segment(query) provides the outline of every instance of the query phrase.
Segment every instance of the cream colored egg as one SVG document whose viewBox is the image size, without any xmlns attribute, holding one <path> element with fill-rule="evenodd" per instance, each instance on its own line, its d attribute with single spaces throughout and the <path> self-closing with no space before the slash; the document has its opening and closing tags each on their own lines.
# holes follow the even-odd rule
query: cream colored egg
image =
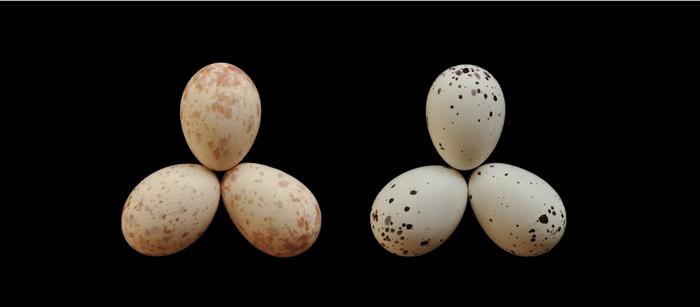
<svg viewBox="0 0 700 307">
<path fill-rule="evenodd" d="M 434 82 L 428 94 L 426 106 L 426 115 L 430 137 L 440 156 L 451 166 L 460 170 L 470 170 L 482 164 L 494 149 L 499 139 L 504 124 L 505 114 L 505 100 L 500 86 L 494 77 L 482 68 L 472 65 L 458 65 L 445 70 Z"/>
<path fill-rule="evenodd" d="M 260 123 L 261 115 L 261 108 L 259 95 L 253 81 L 240 69 L 233 65 L 225 63 L 216 63 L 204 67 L 194 75 L 188 83 L 182 95 L 180 113 L 181 124 L 187 144 L 195 156 L 202 164 L 210 169 L 219 171 L 228 170 L 240 162 L 250 149 L 256 137 Z"/>
<path fill-rule="evenodd" d="M 242 163 L 227 172 L 221 183 L 222 195 L 225 206 L 232 220 L 237 228 L 247 240 L 257 248 L 267 254 L 279 257 L 289 257 L 301 254 L 312 246 L 319 234 L 321 226 L 321 214 L 319 206 L 314 196 L 309 189 L 296 179 L 281 171 L 264 165 L 251 163 Z"/>
<path fill-rule="evenodd" d="M 220 187 L 217 177 L 209 170 L 200 165 L 190 164 L 181 164 L 164 168 L 150 175 L 140 182 L 130 194 L 123 208 L 121 221 L 123 234 L 130 247 L 143 254 L 153 256 L 161 256 L 173 254 L 187 247 L 199 238 L 207 228 L 211 222 L 218 206 L 220 195 Z"/>
<path fill-rule="evenodd" d="M 388 183 L 378 194 L 372 206 L 370 221 L 372 232 L 379 243 L 389 252 L 402 256 L 417 256 L 425 254 L 435 249 L 445 242 L 457 227 L 461 219 L 467 204 L 468 189 L 465 180 L 461 174 L 453 169 L 441 166 L 425 166 L 411 170 L 400 175 Z"/>
<path fill-rule="evenodd" d="M 535 256 L 543 254 L 552 249 L 562 238 L 566 224 L 566 212 L 562 200 L 551 186 L 539 177 L 523 169 L 510 165 L 498 163 L 484 165 L 474 170 L 469 180 L 471 206 L 479 223 L 489 237 L 501 248 L 513 254 L 520 256 Z"/>
</svg>

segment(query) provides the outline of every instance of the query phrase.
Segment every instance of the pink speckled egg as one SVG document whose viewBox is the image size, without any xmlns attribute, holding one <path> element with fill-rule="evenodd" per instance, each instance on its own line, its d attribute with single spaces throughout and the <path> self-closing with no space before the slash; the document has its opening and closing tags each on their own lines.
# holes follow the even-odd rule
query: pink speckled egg
<svg viewBox="0 0 700 307">
<path fill-rule="evenodd" d="M 295 178 L 279 170 L 263 165 L 251 163 L 242 163 L 227 172 L 221 184 L 222 196 L 226 209 L 237 228 L 250 243 L 260 250 L 267 254 L 278 257 L 289 257 L 301 254 L 309 248 L 315 241 L 320 231 L 321 223 L 321 213 L 317 202 L 310 190 Z"/>
<path fill-rule="evenodd" d="M 260 123 L 261 115 L 261 108 L 259 95 L 253 81 L 240 69 L 233 65 L 225 63 L 215 63 L 207 66 L 198 71 L 189 81 L 183 93 L 181 101 L 180 114 L 181 123 L 187 144 L 198 160 L 207 168 L 218 171 L 228 170 L 240 162 L 250 149 L 256 137 Z"/>
<path fill-rule="evenodd" d="M 123 208 L 121 222 L 123 235 L 130 246 L 140 253 L 151 256 L 162 256 L 172 254 L 184 249 L 198 239 L 211 223 L 219 203 L 220 195 L 219 181 L 213 172 L 200 165 L 190 164 L 181 164 L 164 168 L 150 175 L 140 182 L 129 196 Z"/>
</svg>

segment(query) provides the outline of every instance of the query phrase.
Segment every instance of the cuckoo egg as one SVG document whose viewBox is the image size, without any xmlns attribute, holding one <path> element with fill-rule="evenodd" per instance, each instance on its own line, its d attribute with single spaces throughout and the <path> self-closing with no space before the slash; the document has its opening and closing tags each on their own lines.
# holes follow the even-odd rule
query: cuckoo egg
<svg viewBox="0 0 700 307">
<path fill-rule="evenodd" d="M 311 191 L 303 184 L 293 177 L 279 170 L 265 165 L 250 163 L 241 163 L 227 172 L 221 184 L 222 196 L 226 209 L 235 226 L 249 242 L 264 253 L 278 257 L 289 257 L 301 254 L 312 246 L 319 234 L 321 225 L 321 213 L 318 203 Z"/>
<path fill-rule="evenodd" d="M 187 144 L 195 156 L 202 164 L 210 169 L 218 171 L 228 170 L 240 162 L 250 149 L 256 137 L 260 123 L 261 115 L 261 108 L 259 95 L 253 81 L 240 69 L 233 65 L 225 63 L 214 63 L 199 70 L 189 81 L 183 93 L 180 106 L 180 116 L 182 128 Z"/>
<path fill-rule="evenodd" d="M 473 171 L 469 181 L 470 202 L 474 213 L 479 223 L 488 236 L 501 248 L 513 254 L 520 256 L 535 256 L 543 254 L 552 249 L 560 240 L 564 232 L 566 224 L 566 212 L 562 201 L 554 189 L 546 182 L 534 174 L 520 168 L 510 165 L 497 163 L 483 165 Z"/>
<path fill-rule="evenodd" d="M 130 246 L 137 251 L 143 254 L 153 256 L 162 256 L 175 253 L 187 247 L 200 237 L 210 224 L 217 209 L 220 197 L 220 189 L 219 182 L 215 174 L 201 165 L 189 164 L 181 164 L 164 168 L 155 172 L 144 179 L 136 186 L 129 196 L 123 208 L 121 222 L 123 235 Z"/>
<path fill-rule="evenodd" d="M 470 170 L 482 164 L 494 149 L 498 141 L 504 124 L 505 112 L 505 100 L 500 86 L 494 77 L 487 71 L 482 68 L 472 65 L 459 65 L 447 69 L 437 77 L 429 91 L 426 106 L 426 115 L 429 133 L 433 143 L 439 154 L 450 166 L 460 170 Z"/>
<path fill-rule="evenodd" d="M 452 233 L 458 225 L 466 208 L 468 191 L 466 182 L 462 175 L 453 169 L 441 166 L 424 166 L 408 171 L 391 180 L 379 193 L 374 201 L 370 215 L 370 221 L 372 232 L 379 243 L 389 252 L 402 256 L 417 256 L 425 254 L 439 247 Z"/>
</svg>

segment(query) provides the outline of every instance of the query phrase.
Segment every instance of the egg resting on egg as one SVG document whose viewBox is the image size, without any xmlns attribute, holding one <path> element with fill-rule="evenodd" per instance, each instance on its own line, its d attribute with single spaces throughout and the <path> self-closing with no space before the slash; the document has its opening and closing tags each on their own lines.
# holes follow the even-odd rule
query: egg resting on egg
<svg viewBox="0 0 700 307">
<path fill-rule="evenodd" d="M 261 116 L 261 108 L 259 95 L 253 81 L 240 69 L 233 65 L 225 63 L 215 63 L 207 66 L 198 71 L 189 81 L 182 95 L 180 111 L 180 116 L 182 128 L 187 144 L 195 156 L 203 165 L 212 170 L 221 171 L 227 170 L 239 163 L 251 148 L 259 128 Z"/>
<path fill-rule="evenodd" d="M 434 146 L 443 160 L 453 167 L 460 170 L 470 170 L 482 164 L 495 148 L 501 134 L 505 117 L 505 101 L 500 85 L 490 73 L 482 68 L 472 65 L 457 65 L 446 70 L 438 76 L 432 85 L 428 94 L 426 106 L 426 117 L 429 133 Z"/>
<path fill-rule="evenodd" d="M 474 170 L 469 180 L 471 206 L 479 223 L 491 240 L 504 250 L 519 256 L 538 256 L 551 250 L 562 238 L 566 224 L 566 212 L 562 200 L 553 188 L 546 182 L 536 175 L 526 170 L 511 165 L 499 163 L 493 163 L 484 165 Z"/>
<path fill-rule="evenodd" d="M 121 220 L 122 232 L 128 244 L 135 250 L 143 254 L 151 256 L 159 256 L 170 255 L 186 248 L 200 237 L 211 223 L 219 203 L 220 195 L 220 189 L 219 182 L 215 174 L 201 165 L 189 164 L 181 164 L 164 168 L 153 173 L 144 179 L 136 186 L 127 199 L 123 208 Z"/>
<path fill-rule="evenodd" d="M 391 180 L 378 194 L 372 206 L 370 217 L 371 229 L 376 239 L 387 251 L 400 256 L 417 256 L 425 254 L 439 247 L 453 232 L 459 224 L 467 204 L 468 187 L 465 180 L 461 174 L 453 169 L 442 166 L 425 166 L 408 171 Z"/>
<path fill-rule="evenodd" d="M 311 191 L 303 184 L 293 177 L 277 169 L 264 165 L 252 163 L 243 163 L 226 172 L 221 184 L 222 196 L 226 209 L 236 227 L 251 244 L 266 254 L 278 257 L 289 257 L 299 255 L 311 247 L 318 237 L 321 226 L 321 213 L 318 203 Z"/>
</svg>

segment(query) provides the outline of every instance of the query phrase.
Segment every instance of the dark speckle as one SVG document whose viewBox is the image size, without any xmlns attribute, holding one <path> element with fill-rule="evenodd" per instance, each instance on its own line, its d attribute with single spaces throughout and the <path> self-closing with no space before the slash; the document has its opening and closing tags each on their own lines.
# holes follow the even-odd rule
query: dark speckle
<svg viewBox="0 0 700 307">
<path fill-rule="evenodd" d="M 463 97 L 461 94 L 457 97 L 460 99 L 464 98 Z"/>
<path fill-rule="evenodd" d="M 463 68 L 462 71 L 462 73 L 468 73 L 469 71 L 469 69 L 467 68 Z"/>
<path fill-rule="evenodd" d="M 484 93 L 484 99 L 487 99 L 488 95 L 489 94 Z"/>
<path fill-rule="evenodd" d="M 490 110 L 489 117 L 492 117 L 493 116 L 493 112 L 491 111 Z"/>
<path fill-rule="evenodd" d="M 504 176 L 508 176 L 508 173 L 505 173 Z"/>
<path fill-rule="evenodd" d="M 477 89 L 476 93 L 481 93 L 481 90 L 479 89 Z"/>
<path fill-rule="evenodd" d="M 438 93 L 438 96 L 441 92 L 441 87 L 440 89 L 439 87 L 437 95 Z"/>
<path fill-rule="evenodd" d="M 415 190 L 411 190 L 410 193 L 410 195 L 416 195 L 417 193 L 417 191 Z"/>
<path fill-rule="evenodd" d="M 546 215 L 544 214 L 540 216 L 538 220 L 540 220 L 538 221 L 544 224 L 547 224 L 548 223 L 548 219 Z"/>
<path fill-rule="evenodd" d="M 476 90 L 472 89 L 471 92 L 472 96 L 475 96 L 476 94 Z"/>
<path fill-rule="evenodd" d="M 497 101 L 497 96 L 494 95 L 493 98 L 494 101 Z"/>
<path fill-rule="evenodd" d="M 494 221 L 490 218 L 489 217 L 489 222 L 493 222 Z"/>
<path fill-rule="evenodd" d="M 407 224 L 406 227 L 406 229 L 411 230 L 413 227 L 413 225 L 411 224 Z"/>
<path fill-rule="evenodd" d="M 535 231 L 535 229 L 531 229 L 530 228 L 529 233 L 534 233 Z"/>
<path fill-rule="evenodd" d="M 393 188 L 397 185 L 395 184 L 391 184 L 393 185 L 389 188 Z"/>
<path fill-rule="evenodd" d="M 390 203 L 392 203 L 394 199 L 392 198 L 391 198 L 387 201 Z"/>
<path fill-rule="evenodd" d="M 404 211 L 407 212 L 410 210 L 410 207 L 406 206 L 405 205 Z"/>
<path fill-rule="evenodd" d="M 425 240 L 427 241 L 423 241 L 419 244 L 422 246 L 425 246 L 429 244 L 429 241 Z"/>
<path fill-rule="evenodd" d="M 385 225 L 390 225 L 391 221 L 391 215 L 388 215 L 385 219 Z"/>
<path fill-rule="evenodd" d="M 481 171 L 479 171 L 478 170 L 477 175 L 481 175 Z"/>
<path fill-rule="evenodd" d="M 450 109 L 454 109 L 454 105 L 452 105 L 451 104 Z M 460 96 L 461 98 L 461 95 Z"/>
</svg>

